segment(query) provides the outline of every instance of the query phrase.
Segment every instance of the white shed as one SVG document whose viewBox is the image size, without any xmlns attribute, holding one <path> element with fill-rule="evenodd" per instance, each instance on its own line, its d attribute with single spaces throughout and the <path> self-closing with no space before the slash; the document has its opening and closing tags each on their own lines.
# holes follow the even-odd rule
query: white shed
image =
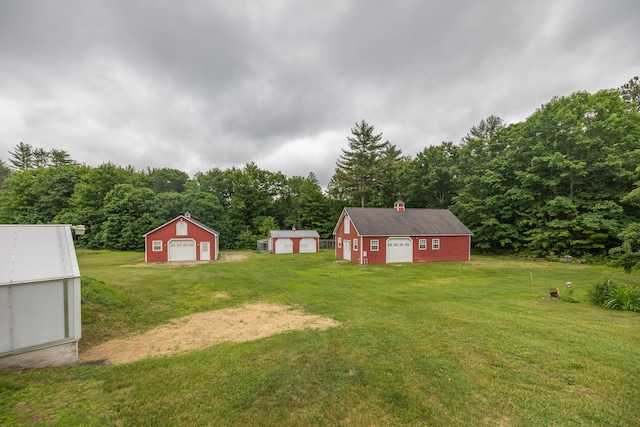
<svg viewBox="0 0 640 427">
<path fill-rule="evenodd" d="M 270 253 L 281 254 L 306 253 L 315 253 L 319 251 L 319 244 L 320 234 L 315 230 L 294 230 L 271 230 L 268 235 L 268 250 Z"/>
<path fill-rule="evenodd" d="M 81 298 L 80 293 L 81 279 L 70 225 L 0 225 L 0 370 L 70 365 L 76 364 L 78 360 L 78 341 L 81 336 Z"/>
</svg>

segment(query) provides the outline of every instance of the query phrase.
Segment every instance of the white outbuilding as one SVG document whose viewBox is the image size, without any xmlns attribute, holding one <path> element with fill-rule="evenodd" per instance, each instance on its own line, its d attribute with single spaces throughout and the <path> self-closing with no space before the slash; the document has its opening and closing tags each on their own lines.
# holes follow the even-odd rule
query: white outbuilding
<svg viewBox="0 0 640 427">
<path fill-rule="evenodd" d="M 72 365 L 78 363 L 78 342 L 81 337 L 81 281 L 71 229 L 70 225 L 0 225 L 0 370 Z"/>
<path fill-rule="evenodd" d="M 268 252 L 276 254 L 311 253 L 315 253 L 319 251 L 319 233 L 315 230 L 297 230 L 271 230 L 268 235 Z"/>
</svg>

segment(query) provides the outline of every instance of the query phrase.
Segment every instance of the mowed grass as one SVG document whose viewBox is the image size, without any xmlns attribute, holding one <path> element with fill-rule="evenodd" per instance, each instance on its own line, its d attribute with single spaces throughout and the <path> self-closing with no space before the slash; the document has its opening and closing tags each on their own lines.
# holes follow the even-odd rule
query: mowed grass
<svg viewBox="0 0 640 427">
<path fill-rule="evenodd" d="M 324 331 L 308 330 L 277 334 L 264 339 L 236 344 L 222 344 L 176 357 L 153 358 L 118 366 L 77 366 L 0 374 L 0 425 L 107 425 L 368 426 L 482 425 L 519 426 L 547 425 L 640 426 L 640 314 L 611 311 L 587 303 L 587 290 L 603 276 L 637 285 L 640 276 L 597 266 L 526 261 L 516 258 L 474 256 L 470 262 L 362 266 L 334 259 L 331 251 L 300 255 L 259 255 L 248 251 L 246 261 L 211 263 L 186 267 L 142 266 L 142 253 L 79 252 L 82 275 L 107 283 L 103 287 L 107 292 L 84 300 L 82 349 L 113 337 L 131 336 L 188 314 L 260 302 L 289 305 L 340 321 L 341 326 Z M 550 287 L 560 287 L 562 297 L 570 280 L 577 304 L 548 298 Z"/>
</svg>

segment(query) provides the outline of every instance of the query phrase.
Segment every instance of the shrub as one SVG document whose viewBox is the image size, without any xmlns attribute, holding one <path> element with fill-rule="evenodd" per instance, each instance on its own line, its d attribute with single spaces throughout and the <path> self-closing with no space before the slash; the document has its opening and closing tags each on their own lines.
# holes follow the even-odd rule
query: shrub
<svg viewBox="0 0 640 427">
<path fill-rule="evenodd" d="M 574 296 L 574 289 L 569 285 L 567 288 L 560 297 L 561 300 L 567 302 L 574 303 L 578 303 L 579 301 Z"/>
<path fill-rule="evenodd" d="M 610 309 L 640 312 L 640 287 L 624 284 L 616 283 L 608 279 L 604 279 L 600 282 L 595 284 L 589 293 L 590 298 L 593 303 Z"/>
<path fill-rule="evenodd" d="M 599 305 L 603 305 L 609 297 L 612 288 L 617 285 L 608 278 L 604 278 L 599 282 L 594 285 L 589 291 L 589 297 L 592 303 Z"/>
<path fill-rule="evenodd" d="M 610 297 L 605 301 L 604 306 L 611 309 L 635 311 L 636 312 L 640 311 L 640 288 L 635 288 L 628 285 L 619 285 L 611 290 Z"/>
</svg>

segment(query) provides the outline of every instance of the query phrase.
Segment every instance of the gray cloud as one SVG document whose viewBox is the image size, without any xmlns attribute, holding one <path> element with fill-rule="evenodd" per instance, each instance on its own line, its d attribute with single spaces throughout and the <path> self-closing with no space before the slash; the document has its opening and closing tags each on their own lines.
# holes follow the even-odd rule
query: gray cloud
<svg viewBox="0 0 640 427">
<path fill-rule="evenodd" d="M 354 123 L 364 118 L 406 154 L 414 155 L 427 146 L 447 140 L 458 142 L 474 124 L 494 113 L 509 122 L 521 121 L 554 96 L 619 86 L 640 72 L 640 52 L 634 44 L 639 35 L 640 2 L 632 1 L 595 2 L 589 0 L 524 2 L 484 1 L 331 1 L 309 4 L 286 0 L 278 0 L 258 5 L 249 1 L 192 1 L 188 2 L 131 0 L 11 1 L 0 2 L 0 157 L 6 159 L 10 150 L 21 140 L 39 147 L 66 149 L 76 160 L 96 165 L 108 161 L 141 169 L 148 167 L 175 167 L 191 174 L 217 167 L 241 166 L 253 160 L 261 167 L 297 176 L 313 171 L 326 184 Z"/>
</svg>

